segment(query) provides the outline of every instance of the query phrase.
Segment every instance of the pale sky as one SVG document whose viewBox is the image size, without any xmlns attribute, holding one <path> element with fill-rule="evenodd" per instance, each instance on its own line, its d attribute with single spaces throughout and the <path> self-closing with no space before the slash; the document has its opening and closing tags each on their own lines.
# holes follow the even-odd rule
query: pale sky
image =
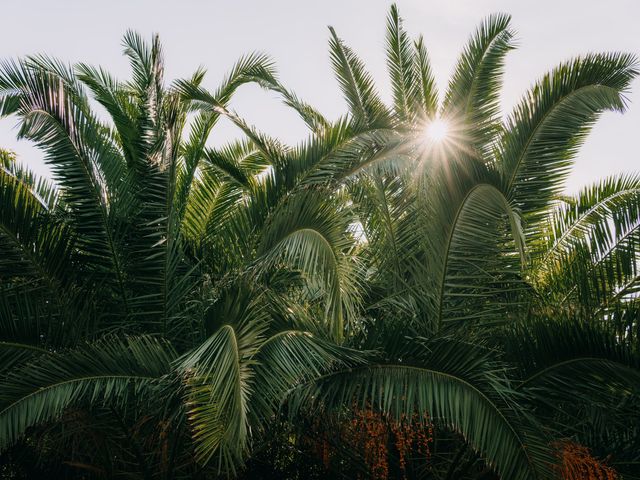
<svg viewBox="0 0 640 480">
<path fill-rule="evenodd" d="M 335 118 L 347 110 L 331 71 L 328 50 L 328 25 L 334 26 L 339 34 L 363 59 L 376 80 L 384 99 L 390 99 L 390 89 L 385 66 L 384 39 L 386 16 L 391 2 L 379 0 L 239 0 L 233 1 L 205 0 L 13 0 L 2 4 L 3 25 L 0 31 L 0 58 L 5 59 L 43 52 L 69 62 L 81 61 L 105 67 L 118 77 L 127 78 L 129 74 L 127 61 L 121 54 L 121 37 L 128 28 L 149 36 L 156 31 L 164 44 L 167 80 L 189 76 L 200 64 L 209 71 L 204 85 L 213 89 L 240 55 L 257 50 L 270 54 L 276 62 L 281 79 L 287 86 L 330 118 Z M 519 48 L 508 55 L 502 101 L 503 111 L 507 113 L 531 84 L 558 63 L 580 54 L 598 51 L 622 51 L 640 54 L 640 0 L 397 0 L 400 11 L 410 35 L 424 34 L 438 83 L 443 91 L 460 50 L 477 24 L 489 13 L 504 12 L 512 14 L 512 26 L 517 32 Z M 640 82 L 638 78 L 632 85 L 629 110 L 624 115 L 608 113 L 603 116 L 582 149 L 567 186 L 569 191 L 613 173 L 640 171 L 640 154 L 637 147 L 640 134 Z M 307 130 L 297 116 L 279 104 L 276 95 L 251 87 L 242 87 L 231 106 L 256 127 L 289 143 L 305 138 Z M 47 173 L 39 152 L 23 141 L 16 141 L 16 118 L 0 120 L 0 146 L 13 150 L 38 173 Z M 213 134 L 212 142 L 223 143 L 240 135 L 231 125 L 222 123 Z"/>
</svg>

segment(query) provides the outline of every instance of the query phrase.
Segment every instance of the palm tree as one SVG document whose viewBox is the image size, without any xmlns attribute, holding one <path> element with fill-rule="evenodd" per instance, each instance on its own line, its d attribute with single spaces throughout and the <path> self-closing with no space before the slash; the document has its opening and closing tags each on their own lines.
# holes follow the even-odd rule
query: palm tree
<svg viewBox="0 0 640 480">
<path fill-rule="evenodd" d="M 236 88 L 248 82 L 262 82 L 299 104 L 276 80 L 270 59 L 258 53 L 242 58 L 212 97 L 217 110 L 191 113 L 192 104 L 182 98 L 181 85 L 197 88 L 205 72 L 168 88 L 164 85 L 162 48 L 156 36 L 150 45 L 132 32 L 124 37 L 125 53 L 131 61 L 132 79 L 123 83 L 102 69 L 80 64 L 70 68 L 43 55 L 4 65 L 0 79 L 2 113 L 19 117 L 19 136 L 37 143 L 52 171 L 53 183 L 37 178 L 4 153 L 0 172 L 2 309 L 0 445 L 5 448 L 24 438 L 21 450 L 36 442 L 48 451 L 57 444 L 64 463 L 94 474 L 113 476 L 119 472 L 167 478 L 233 471 L 247 456 L 250 426 L 256 428 L 277 410 L 282 393 L 296 379 L 324 372 L 328 365 L 352 360 L 328 340 L 341 335 L 342 309 L 354 302 L 336 274 L 350 257 L 346 256 L 328 267 L 324 259 L 350 239 L 346 217 L 337 212 L 332 223 L 319 225 L 323 238 L 308 227 L 336 209 L 333 202 L 318 202 L 319 192 L 308 192 L 284 203 L 281 185 L 266 171 L 270 159 L 248 140 L 217 150 L 206 146 L 209 134 Z M 317 258 L 300 259 L 296 244 L 315 241 Z M 95 102 L 107 112 L 107 122 L 94 109 Z M 325 311 L 322 321 L 310 321 L 313 314 Z M 34 426 L 55 425 L 54 430 Z"/>
<path fill-rule="evenodd" d="M 393 93 L 392 106 L 385 106 L 362 62 L 331 29 L 331 58 L 350 113 L 332 123 L 281 85 L 267 56 L 251 55 L 240 60 L 219 89 L 212 93 L 202 87 L 204 71 L 165 87 L 162 54 L 157 37 L 149 45 L 132 32 L 125 36 L 125 52 L 132 64 L 132 80 L 122 83 L 101 69 L 82 64 L 71 68 L 43 56 L 4 65 L 0 77 L 0 111 L 20 118 L 19 135 L 38 144 L 52 169 L 54 184 L 35 177 L 4 153 L 0 173 L 1 358 L 0 449 L 18 444 L 10 453 L 39 449 L 69 469 L 83 469 L 87 475 L 112 476 L 122 472 L 143 477 L 234 475 L 249 456 L 252 445 L 262 445 L 282 411 L 299 425 L 314 414 L 343 423 L 359 409 L 369 409 L 393 423 L 428 412 L 439 439 L 422 474 L 436 478 L 549 478 L 554 474 L 557 440 L 588 444 L 597 455 L 611 454 L 620 472 L 632 461 L 640 424 L 633 406 L 638 394 L 637 249 L 640 220 L 638 178 L 611 178 L 571 198 L 561 197 L 563 182 L 584 137 L 603 109 L 624 110 L 624 93 L 636 72 L 635 58 L 622 54 L 589 55 L 563 64 L 541 79 L 505 121 L 501 121 L 498 99 L 505 54 L 513 48 L 508 16 L 496 15 L 483 22 L 464 50 L 443 99 L 439 101 L 423 40 L 410 41 L 394 6 L 388 18 L 387 53 Z M 286 146 L 249 126 L 226 106 L 238 86 L 252 81 L 279 93 L 310 127 L 310 139 L 295 147 Z M 243 131 L 247 139 L 211 149 L 207 137 L 220 116 L 226 116 Z M 106 110 L 108 121 L 94 111 L 95 102 Z"/>
<path fill-rule="evenodd" d="M 340 411 L 347 399 L 394 417 L 428 411 L 442 429 L 460 434 L 458 453 L 452 458 L 445 451 L 430 472 L 438 478 L 465 478 L 477 469 L 482 477 L 491 469 L 504 478 L 548 478 L 554 438 L 585 442 L 603 456 L 612 454 L 612 440 L 617 446 L 617 467 L 630 473 L 637 458 L 638 417 L 628 410 L 639 392 L 636 300 L 640 217 L 637 176 L 610 178 L 570 199 L 562 196 L 563 184 L 582 141 L 602 110 L 625 110 L 625 92 L 637 72 L 636 58 L 625 54 L 592 54 L 563 63 L 538 81 L 503 122 L 498 102 L 505 55 L 513 48 L 508 15 L 494 15 L 482 23 L 464 50 L 440 103 L 422 38 L 412 42 L 402 28 L 396 7 L 392 7 L 387 26 L 387 55 L 393 95 L 392 105 L 387 107 L 376 92 L 373 80 L 353 51 L 331 30 L 331 59 L 350 114 L 334 124 L 323 122 L 315 137 L 341 138 L 339 149 L 319 156 L 302 181 L 308 185 L 331 184 L 337 193 L 346 191 L 363 235 L 360 257 L 366 268 L 362 320 L 347 344 L 377 352 L 376 357 L 356 368 L 350 366 L 294 388 L 293 406 L 314 403 Z M 438 133 L 445 125 L 450 133 L 443 139 L 436 139 Z"/>
</svg>

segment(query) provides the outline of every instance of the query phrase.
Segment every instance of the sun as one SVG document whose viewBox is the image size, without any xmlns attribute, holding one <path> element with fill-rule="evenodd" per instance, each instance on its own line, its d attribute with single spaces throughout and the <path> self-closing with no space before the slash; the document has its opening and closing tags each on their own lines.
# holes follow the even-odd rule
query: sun
<svg viewBox="0 0 640 480">
<path fill-rule="evenodd" d="M 435 119 L 426 126 L 425 133 L 426 138 L 431 142 L 438 143 L 443 141 L 447 138 L 449 131 L 449 126 L 447 122 L 441 119 Z"/>
</svg>

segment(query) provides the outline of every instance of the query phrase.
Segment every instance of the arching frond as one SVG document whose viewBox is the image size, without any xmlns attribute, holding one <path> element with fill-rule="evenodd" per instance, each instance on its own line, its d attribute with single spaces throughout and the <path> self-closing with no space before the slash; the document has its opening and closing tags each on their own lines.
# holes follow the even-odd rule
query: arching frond
<svg viewBox="0 0 640 480">
<path fill-rule="evenodd" d="M 501 141 L 498 162 L 507 190 L 517 204 L 533 231 L 554 198 L 560 193 L 573 159 L 593 124 L 603 110 L 623 111 L 625 104 L 624 93 L 637 72 L 636 61 L 633 56 L 624 54 L 590 54 L 561 65 L 541 79 L 515 109 L 505 126 L 505 133 Z"/>
<path fill-rule="evenodd" d="M 169 371 L 170 363 L 175 355 L 167 343 L 148 337 L 137 337 L 124 338 L 110 337 L 92 344 L 86 344 L 68 352 L 42 356 L 15 370 L 3 379 L 3 388 L 0 394 L 0 448 L 5 448 L 18 440 L 29 427 L 57 419 L 69 407 L 75 405 L 106 405 L 110 403 L 122 405 L 140 398 L 144 390 L 148 394 Z"/>
<path fill-rule="evenodd" d="M 583 308 L 611 308 L 618 302 L 631 298 L 640 287 L 639 258 L 640 236 L 640 184 L 635 176 L 621 176 L 610 178 L 586 188 L 574 197 L 567 198 L 555 209 L 551 222 L 547 248 L 541 256 L 537 269 L 541 289 L 549 289 L 562 298 L 575 297 Z"/>
<path fill-rule="evenodd" d="M 179 368 L 183 371 L 187 385 L 187 402 L 189 406 L 189 416 L 198 460 L 204 464 L 211 462 L 217 465 L 219 471 L 234 473 L 236 468 L 246 459 L 250 439 L 249 422 L 249 401 L 254 388 L 253 357 L 265 330 L 260 321 L 260 305 L 254 303 L 246 313 L 246 318 L 228 319 L 236 322 L 235 326 L 229 324 L 223 325 L 198 347 L 181 359 Z"/>
<path fill-rule="evenodd" d="M 439 187 L 439 198 L 433 198 L 432 224 L 427 240 L 429 247 L 429 263 L 415 276 L 418 282 L 427 282 L 425 293 L 431 299 L 430 314 L 436 328 L 465 321 L 487 324 L 506 321 L 509 317 L 509 310 L 519 303 L 518 296 L 524 287 L 519 274 L 525 254 L 525 245 L 519 213 L 503 194 L 492 175 L 485 173 L 470 184 L 460 180 L 457 186 L 452 176 L 444 176 Z"/>
<path fill-rule="evenodd" d="M 327 331 L 333 339 L 340 341 L 354 316 L 359 301 L 358 268 L 356 259 L 350 254 L 349 223 L 351 219 L 348 212 L 328 200 L 321 190 L 317 191 L 309 190 L 289 197 L 273 215 L 264 231 L 258 252 L 269 267 L 283 260 L 320 282 L 326 292 L 325 318 Z"/>
<path fill-rule="evenodd" d="M 523 393 L 538 417 L 551 429 L 556 430 L 558 436 L 578 438 L 582 440 L 608 434 L 612 436 L 623 435 L 638 424 L 638 414 L 632 406 L 640 394 L 640 360 L 629 346 L 621 344 L 616 337 L 615 329 L 609 323 L 562 318 L 534 320 L 512 326 L 503 340 L 509 361 L 513 363 L 519 381 L 517 387 L 518 391 Z"/>
<path fill-rule="evenodd" d="M 329 374 L 299 387 L 294 393 L 294 405 L 298 407 L 311 404 L 330 409 L 342 405 L 356 404 L 364 408 L 369 406 L 398 418 L 402 415 L 410 418 L 415 413 L 427 412 L 436 422 L 461 433 L 486 461 L 489 465 L 506 478 L 547 478 L 549 453 L 545 437 L 524 419 L 516 414 L 515 396 L 509 385 L 500 380 L 497 372 L 500 367 L 490 359 L 490 353 L 482 346 L 444 338 L 430 341 L 416 340 L 403 344 L 401 363 L 389 361 L 351 368 Z"/>
<path fill-rule="evenodd" d="M 56 295 L 61 295 L 63 290 L 57 290 L 70 283 L 73 273 L 67 269 L 73 243 L 73 237 L 69 228 L 62 220 L 56 218 L 57 193 L 48 182 L 36 178 L 27 170 L 17 166 L 12 162 L 4 161 L 0 166 L 0 243 L 3 254 L 0 263 L 0 276 L 8 287 L 13 282 L 42 281 Z"/>
</svg>

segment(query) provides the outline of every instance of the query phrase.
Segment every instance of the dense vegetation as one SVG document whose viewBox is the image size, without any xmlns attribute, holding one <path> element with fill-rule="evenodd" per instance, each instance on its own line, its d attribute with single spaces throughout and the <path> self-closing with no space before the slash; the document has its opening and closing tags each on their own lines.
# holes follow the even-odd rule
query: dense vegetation
<svg viewBox="0 0 640 480">
<path fill-rule="evenodd" d="M 563 183 L 585 138 L 603 110 L 625 110 L 625 94 L 637 71 L 636 59 L 627 54 L 591 54 L 568 61 L 542 77 L 503 120 L 499 98 L 505 55 L 514 48 L 509 16 L 494 15 L 484 21 L 470 39 L 442 96 L 437 92 L 423 40 L 410 40 L 394 6 L 388 16 L 387 57 L 394 101 L 386 106 L 359 57 L 331 30 L 330 48 L 333 67 L 350 111 L 331 121 L 280 84 L 269 57 L 253 54 L 239 60 L 216 92 L 201 87 L 204 71 L 166 85 L 161 44 L 128 32 L 123 41 L 133 74 L 126 82 L 86 63 L 69 66 L 42 55 L 4 63 L 0 69 L 0 114 L 18 119 L 20 136 L 40 147 L 53 179 L 37 178 L 7 152 L 0 154 L 0 473 L 5 478 L 283 478 L 584 479 L 640 478 L 640 303 L 640 176 L 609 177 L 573 196 L 563 196 Z M 256 130 L 227 108 L 233 93 L 247 82 L 275 91 L 310 127 L 308 140 L 290 147 Z M 212 148 L 208 135 L 223 116 L 243 131 L 243 140 Z"/>
</svg>

